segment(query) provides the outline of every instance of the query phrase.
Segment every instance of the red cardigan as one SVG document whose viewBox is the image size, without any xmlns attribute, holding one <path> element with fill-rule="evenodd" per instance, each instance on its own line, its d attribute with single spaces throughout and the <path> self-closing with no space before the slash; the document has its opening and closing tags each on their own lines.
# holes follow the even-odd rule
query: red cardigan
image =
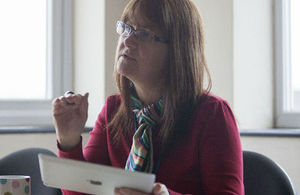
<svg viewBox="0 0 300 195">
<path fill-rule="evenodd" d="M 160 160 L 160 165 L 156 175 L 156 181 L 166 185 L 171 195 L 184 194 L 207 195 L 244 195 L 243 174 L 243 165 L 241 145 L 238 129 L 235 120 L 235 118 L 227 102 L 216 96 L 209 95 L 207 99 L 196 108 L 188 127 L 188 135 L 183 139 L 179 141 L 170 154 Z M 69 158 L 114 166 L 124 168 L 132 143 L 132 139 L 127 139 L 121 134 L 120 143 L 116 148 L 112 143 L 112 137 L 107 128 L 103 128 L 111 119 L 113 114 L 120 105 L 120 95 L 114 95 L 107 98 L 104 107 L 99 115 L 94 128 L 90 133 L 90 139 L 82 152 L 82 143 L 72 151 L 65 152 L 61 150 L 58 151 L 59 156 Z M 77 195 L 82 194 L 63 190 L 65 195 Z M 154 153 L 159 150 L 159 146 L 155 144 L 155 136 L 153 141 Z M 132 136 L 135 134 L 133 129 Z"/>
</svg>

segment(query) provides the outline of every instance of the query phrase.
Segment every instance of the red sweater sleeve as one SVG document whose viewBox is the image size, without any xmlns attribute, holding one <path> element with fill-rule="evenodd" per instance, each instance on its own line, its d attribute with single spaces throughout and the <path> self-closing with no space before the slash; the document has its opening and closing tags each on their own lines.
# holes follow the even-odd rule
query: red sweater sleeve
<svg viewBox="0 0 300 195">
<path fill-rule="evenodd" d="M 239 133 L 234 116 L 226 101 L 222 100 L 215 103 L 207 120 L 206 127 L 200 140 L 200 166 L 202 178 L 202 185 L 206 195 L 244 195 L 243 174 L 243 165 L 242 152 Z"/>
<path fill-rule="evenodd" d="M 168 189 L 169 194 L 172 195 L 193 195 L 191 194 L 184 194 L 176 192 L 170 189 Z"/>
</svg>

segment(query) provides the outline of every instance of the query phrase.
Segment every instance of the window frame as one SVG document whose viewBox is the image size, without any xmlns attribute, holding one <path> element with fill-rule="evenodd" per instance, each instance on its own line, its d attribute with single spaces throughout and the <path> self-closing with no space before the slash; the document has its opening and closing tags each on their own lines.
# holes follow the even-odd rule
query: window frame
<svg viewBox="0 0 300 195">
<path fill-rule="evenodd" d="M 52 125 L 52 102 L 53 98 L 60 96 L 67 90 L 72 90 L 72 79 L 73 75 L 72 60 L 72 8 L 72 0 L 66 0 L 62 1 L 58 0 L 47 0 L 46 8 L 47 16 L 46 14 L 47 26 L 46 30 L 47 38 L 46 43 L 47 47 L 45 52 L 47 52 L 46 58 L 47 76 L 46 88 L 47 90 L 45 100 L 17 100 L 12 101 L 8 100 L 0 101 L 0 126 L 47 126 Z"/>
<path fill-rule="evenodd" d="M 292 97 L 289 97 L 289 95 L 292 90 L 290 86 L 291 80 L 291 59 L 290 36 L 290 0 L 276 0 L 275 3 L 275 49 L 276 71 L 276 117 L 275 122 L 276 127 L 285 128 L 300 128 L 300 113 L 296 112 L 289 111 L 292 103 Z"/>
</svg>

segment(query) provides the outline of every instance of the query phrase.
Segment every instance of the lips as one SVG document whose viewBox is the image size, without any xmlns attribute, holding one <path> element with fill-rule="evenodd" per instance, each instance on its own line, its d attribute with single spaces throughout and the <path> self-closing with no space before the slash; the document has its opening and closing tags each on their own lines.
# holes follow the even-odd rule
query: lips
<svg viewBox="0 0 300 195">
<path fill-rule="evenodd" d="M 118 57 L 124 57 L 125 59 L 134 60 L 136 59 L 132 57 L 132 56 L 125 52 L 125 53 L 122 54 Z"/>
<path fill-rule="evenodd" d="M 135 60 L 135 59 L 127 55 L 121 55 L 127 59 L 131 60 Z"/>
</svg>

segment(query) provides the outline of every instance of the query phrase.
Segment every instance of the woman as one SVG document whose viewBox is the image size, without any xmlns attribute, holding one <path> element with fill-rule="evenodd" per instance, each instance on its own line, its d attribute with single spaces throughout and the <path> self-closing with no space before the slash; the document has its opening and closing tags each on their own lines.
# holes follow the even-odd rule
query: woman
<svg viewBox="0 0 300 195">
<path fill-rule="evenodd" d="M 210 79 L 208 74 L 208 88 L 204 91 L 204 73 L 208 72 L 204 52 L 204 44 L 201 18 L 196 7 L 191 0 L 130 0 L 117 24 L 117 31 L 120 36 L 116 50 L 115 73 L 120 95 L 113 95 L 107 98 L 104 107 L 99 115 L 86 146 L 82 152 L 81 136 L 87 117 L 88 95 L 73 94 L 53 100 L 53 112 L 59 151 L 59 156 L 119 167 L 131 170 L 155 173 L 157 181 L 153 189 L 153 194 L 218 194 L 231 195 L 244 194 L 243 185 L 243 169 L 240 139 L 234 116 L 227 102 L 209 93 L 210 85 Z M 115 194 L 146 194 L 133 189 L 121 188 L 115 190 Z M 77 193 L 64 190 L 64 193 L 69 195 Z"/>
</svg>

